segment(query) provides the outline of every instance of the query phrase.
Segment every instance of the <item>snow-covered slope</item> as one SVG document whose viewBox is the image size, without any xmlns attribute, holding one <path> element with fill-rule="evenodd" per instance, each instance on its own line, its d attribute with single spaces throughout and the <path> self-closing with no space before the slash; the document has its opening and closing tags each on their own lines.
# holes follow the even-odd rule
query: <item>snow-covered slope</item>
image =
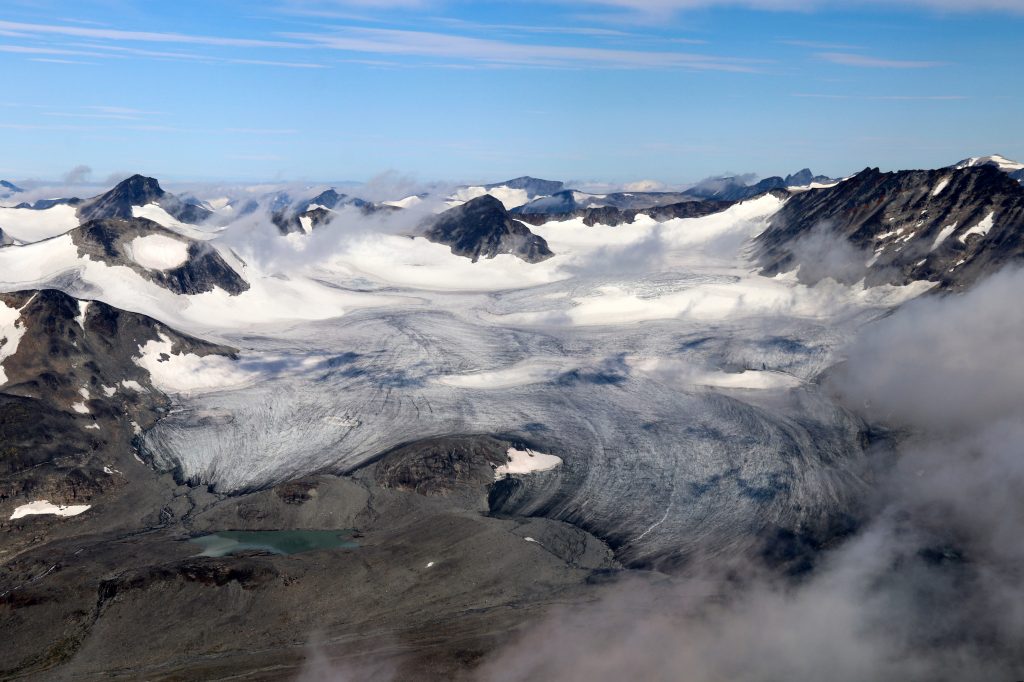
<svg viewBox="0 0 1024 682">
<path fill-rule="evenodd" d="M 31 243 L 62 234 L 78 226 L 79 222 L 74 205 L 59 204 L 43 210 L 36 210 L 29 208 L 0 208 L 0 231 L 16 243 Z"/>
<path fill-rule="evenodd" d="M 1005 172 L 1019 171 L 1024 169 L 1024 163 L 1010 160 L 1000 155 L 988 155 L 990 156 L 973 157 L 963 160 L 954 165 L 954 168 L 959 169 L 984 165 L 991 165 L 996 167 Z"/>
</svg>

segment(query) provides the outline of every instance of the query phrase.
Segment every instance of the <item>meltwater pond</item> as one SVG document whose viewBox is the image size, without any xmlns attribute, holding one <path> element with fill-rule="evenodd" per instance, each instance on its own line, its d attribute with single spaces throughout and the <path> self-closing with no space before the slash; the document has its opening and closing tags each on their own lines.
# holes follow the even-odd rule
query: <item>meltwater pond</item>
<svg viewBox="0 0 1024 682">
<path fill-rule="evenodd" d="M 353 540 L 353 530 L 324 531 L 320 530 L 277 530 L 275 531 L 224 531 L 190 539 L 190 542 L 200 545 L 203 549 L 199 556 L 214 557 L 221 557 L 237 552 L 250 550 L 270 552 L 276 554 L 288 555 L 323 549 L 350 549 L 359 546 Z"/>
</svg>

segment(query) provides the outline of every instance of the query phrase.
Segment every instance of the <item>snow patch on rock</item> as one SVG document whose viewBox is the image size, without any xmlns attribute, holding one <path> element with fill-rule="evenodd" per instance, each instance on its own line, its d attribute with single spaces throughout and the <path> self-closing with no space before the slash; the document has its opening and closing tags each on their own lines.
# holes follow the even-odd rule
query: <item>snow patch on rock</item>
<svg viewBox="0 0 1024 682">
<path fill-rule="evenodd" d="M 950 225 L 943 228 L 936 237 L 929 251 L 933 251 L 938 247 L 956 230 L 958 223 L 955 222 Z"/>
<path fill-rule="evenodd" d="M 994 225 L 994 211 L 989 213 L 989 214 L 976 225 L 966 231 L 958 238 L 961 243 L 965 243 L 968 237 L 975 234 L 983 236 L 987 234 L 991 230 Z"/>
<path fill-rule="evenodd" d="M 238 386 L 246 383 L 253 378 L 252 374 L 238 368 L 232 360 L 223 356 L 215 355 L 201 356 L 189 353 L 177 354 L 172 353 L 173 342 L 161 333 L 158 340 L 152 340 L 139 347 L 140 356 L 134 361 L 149 373 L 154 386 L 164 391 L 175 393 L 187 393 L 200 392 Z"/>
<path fill-rule="evenodd" d="M 534 451 L 529 449 L 519 450 L 511 447 L 506 451 L 510 461 L 506 464 L 499 466 L 495 469 L 495 480 L 500 480 L 509 475 L 523 475 L 552 470 L 561 465 L 563 461 L 560 457 Z"/>
<path fill-rule="evenodd" d="M 25 326 L 20 320 L 20 309 L 9 307 L 0 300 L 0 385 L 5 384 L 8 379 L 1 364 L 9 357 L 14 355 L 26 330 Z"/>
<path fill-rule="evenodd" d="M 187 261 L 188 255 L 188 244 L 179 240 L 163 235 L 153 234 L 136 237 L 127 246 L 128 253 L 131 259 L 143 267 L 150 269 L 164 271 L 179 267 Z"/>
<path fill-rule="evenodd" d="M 15 520 L 26 516 L 33 515 L 50 514 L 65 517 L 76 516 L 90 509 L 92 505 L 55 505 L 46 500 L 39 500 L 17 507 L 8 520 Z"/>
</svg>

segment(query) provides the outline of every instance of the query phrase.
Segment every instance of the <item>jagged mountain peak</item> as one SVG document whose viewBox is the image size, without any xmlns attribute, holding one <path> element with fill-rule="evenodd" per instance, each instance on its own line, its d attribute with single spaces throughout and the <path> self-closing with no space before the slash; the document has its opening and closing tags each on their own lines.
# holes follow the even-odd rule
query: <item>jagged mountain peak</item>
<svg viewBox="0 0 1024 682">
<path fill-rule="evenodd" d="M 328 188 L 307 201 L 302 203 L 299 207 L 299 213 L 307 211 L 314 207 L 320 206 L 329 209 L 334 209 L 340 206 L 355 206 L 360 208 L 371 205 L 370 203 L 362 199 L 338 192 L 335 188 Z"/>
<path fill-rule="evenodd" d="M 142 201 L 148 203 L 157 200 L 165 195 L 165 191 L 161 188 L 157 179 L 139 174 L 134 174 L 119 183 L 109 192 L 129 199 Z"/>
<path fill-rule="evenodd" d="M 833 179 L 826 176 L 818 175 L 814 174 L 809 168 L 804 168 L 799 171 L 785 177 L 784 182 L 787 187 L 805 187 L 815 183 L 825 184 L 833 181 Z"/>
<path fill-rule="evenodd" d="M 0 189 L 5 190 L 9 193 L 20 193 L 24 191 L 23 189 L 14 184 L 9 181 L 5 180 L 0 180 Z"/>
<path fill-rule="evenodd" d="M 130 219 L 136 216 L 133 208 L 156 204 L 175 219 L 185 223 L 197 224 L 203 222 L 212 216 L 212 212 L 198 205 L 186 202 L 174 195 L 163 190 L 157 179 L 139 174 L 135 174 L 117 184 L 114 188 L 105 193 L 82 202 L 78 209 L 78 214 L 82 222 L 99 219 Z"/>
<path fill-rule="evenodd" d="M 870 167 L 832 187 L 796 194 L 787 201 L 757 240 L 764 275 L 797 270 L 799 278 L 809 284 L 826 277 L 852 282 L 862 279 L 868 284 L 905 284 L 915 281 L 937 282 L 942 288 L 960 289 L 993 272 L 1007 262 L 1024 257 L 1024 188 L 991 163 L 957 168 L 884 172 Z"/>
</svg>

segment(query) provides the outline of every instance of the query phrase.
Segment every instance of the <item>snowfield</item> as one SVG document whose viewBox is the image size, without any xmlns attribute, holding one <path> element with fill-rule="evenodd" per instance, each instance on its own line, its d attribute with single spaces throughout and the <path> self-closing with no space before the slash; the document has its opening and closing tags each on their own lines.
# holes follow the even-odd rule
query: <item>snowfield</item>
<svg viewBox="0 0 1024 682">
<path fill-rule="evenodd" d="M 137 263 L 143 267 L 161 271 L 177 268 L 184 264 L 188 258 L 188 244 L 182 241 L 165 236 L 155 234 L 137 237 L 128 244 L 128 250 L 131 258 Z"/>
<path fill-rule="evenodd" d="M 496 467 L 495 472 L 495 479 L 500 480 L 510 475 L 524 475 L 552 470 L 562 464 L 562 459 L 556 456 L 538 452 L 529 449 L 521 450 L 510 448 L 506 451 L 510 461 L 506 464 Z"/>
<path fill-rule="evenodd" d="M 210 239 L 214 236 L 216 229 L 208 231 L 187 223 L 182 223 L 169 214 L 160 206 L 156 204 L 148 204 L 144 206 L 132 206 L 132 213 L 133 217 L 149 219 L 170 230 L 188 238 L 201 240 Z"/>
<path fill-rule="evenodd" d="M 10 356 L 14 355 L 26 330 L 20 319 L 20 309 L 13 308 L 0 301 L 0 385 L 6 384 L 7 377 L 2 366 L 3 361 Z"/>
<path fill-rule="evenodd" d="M 135 359 L 136 364 L 148 371 L 154 386 L 167 393 L 185 393 L 243 385 L 253 376 L 239 367 L 237 363 L 225 357 L 216 355 L 200 356 L 193 354 L 174 354 L 172 342 L 161 333 L 159 340 L 151 340 L 139 348 L 140 356 Z"/>
<path fill-rule="evenodd" d="M 0 230 L 18 243 L 32 243 L 60 235 L 79 226 L 75 207 L 66 205 L 56 205 L 48 209 L 42 210 L 7 208 L 0 207 Z"/>
</svg>

